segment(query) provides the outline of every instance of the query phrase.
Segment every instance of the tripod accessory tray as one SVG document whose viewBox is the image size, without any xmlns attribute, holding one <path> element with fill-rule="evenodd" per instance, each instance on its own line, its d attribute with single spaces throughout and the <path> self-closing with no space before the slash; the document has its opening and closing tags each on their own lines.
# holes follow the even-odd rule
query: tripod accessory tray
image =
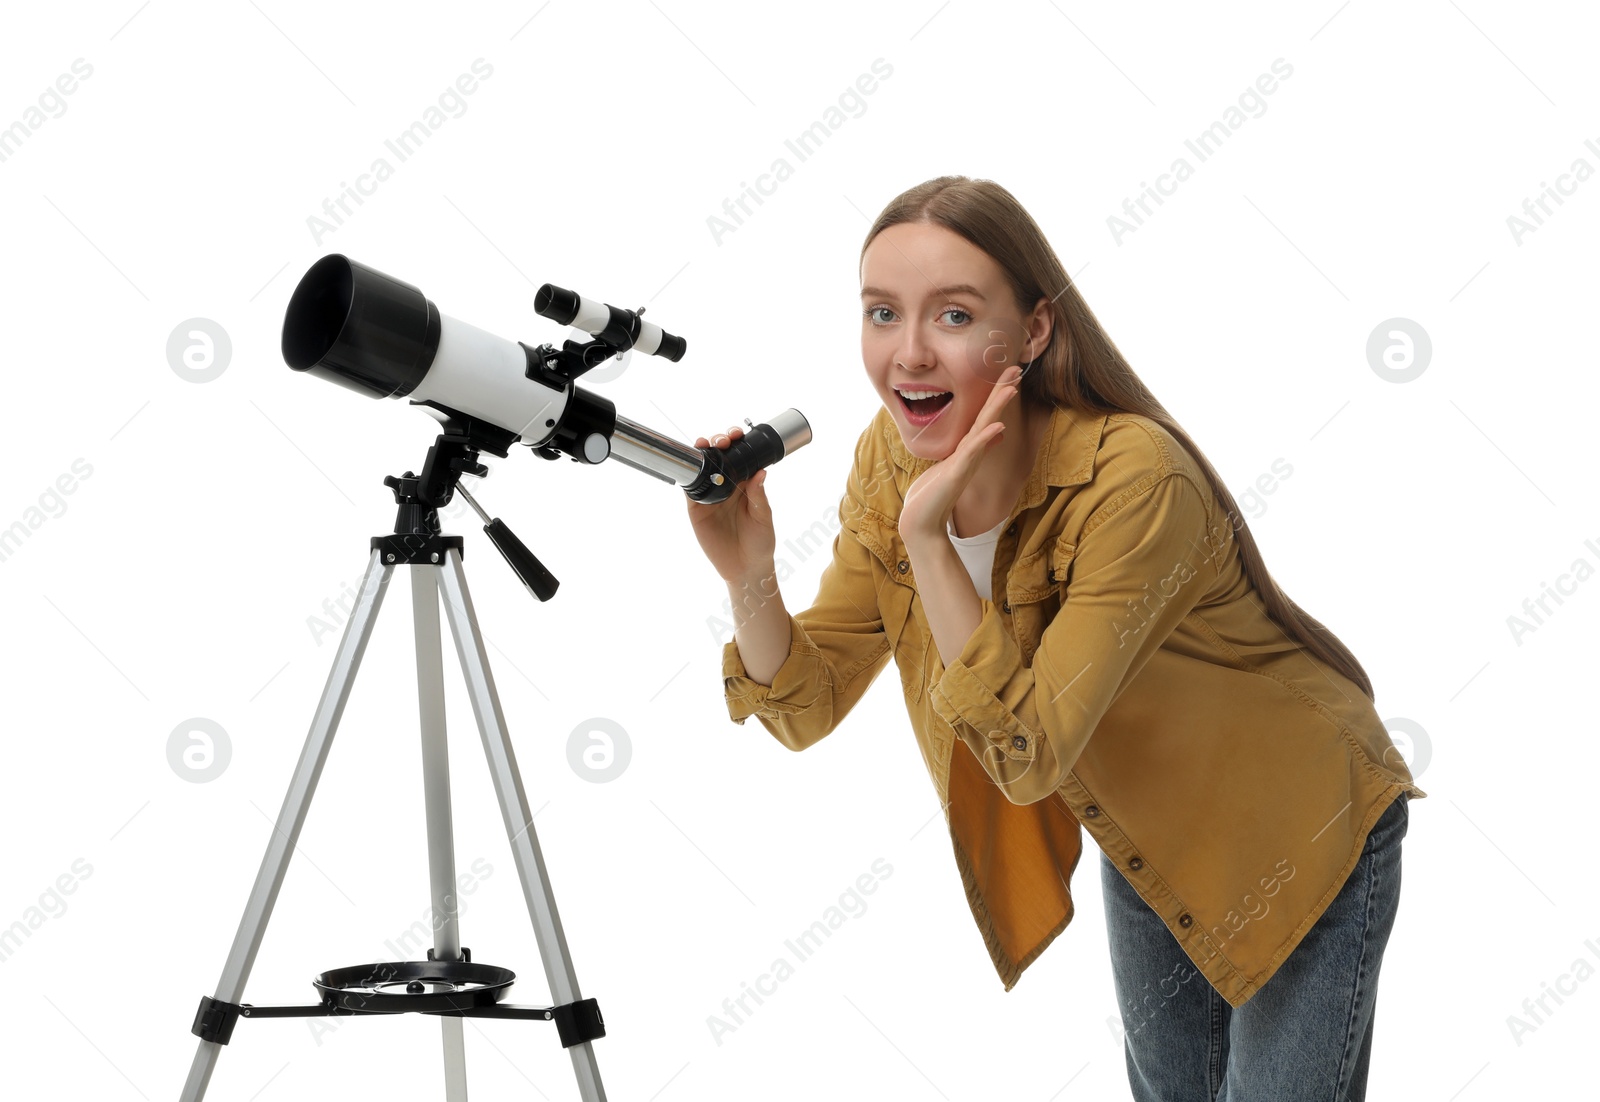
<svg viewBox="0 0 1600 1102">
<path fill-rule="evenodd" d="M 263 1018 L 420 1012 L 448 1016 L 552 1020 L 556 1022 L 561 1043 L 566 1048 L 607 1035 L 598 1004 L 594 997 L 547 1008 L 501 1003 L 516 974 L 507 968 L 470 961 L 470 950 L 463 949 L 463 960 L 435 960 L 430 949 L 429 960 L 366 964 L 330 970 L 316 976 L 312 982 L 322 995 L 321 1003 L 299 1006 L 260 1006 L 228 1003 L 203 996 L 190 1031 L 205 1041 L 228 1044 L 239 1017 Z"/>
<path fill-rule="evenodd" d="M 430 960 L 359 965 L 331 970 L 316 976 L 312 983 L 322 993 L 324 1003 L 336 1008 L 365 1013 L 380 1013 L 457 1011 L 496 1004 L 515 980 L 515 974 L 507 968 L 467 961 L 440 961 Z"/>
</svg>

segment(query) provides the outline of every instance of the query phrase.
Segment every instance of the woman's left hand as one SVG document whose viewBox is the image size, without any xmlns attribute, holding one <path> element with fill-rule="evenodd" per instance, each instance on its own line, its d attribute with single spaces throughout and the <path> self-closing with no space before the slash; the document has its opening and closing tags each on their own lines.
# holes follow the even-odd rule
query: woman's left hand
<svg viewBox="0 0 1600 1102">
<path fill-rule="evenodd" d="M 921 474 L 907 491 L 899 519 L 900 536 L 907 544 L 938 539 L 948 540 L 947 527 L 957 500 L 974 477 L 990 445 L 999 438 L 1004 429 L 1000 411 L 1019 393 L 1021 369 L 1013 364 L 1002 374 L 971 428 L 950 455 L 934 464 Z"/>
</svg>

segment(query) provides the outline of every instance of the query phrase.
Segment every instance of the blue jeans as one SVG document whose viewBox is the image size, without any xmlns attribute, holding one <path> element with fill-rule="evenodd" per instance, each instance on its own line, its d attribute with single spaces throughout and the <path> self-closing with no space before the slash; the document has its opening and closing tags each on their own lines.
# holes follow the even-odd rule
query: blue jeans
<svg viewBox="0 0 1600 1102">
<path fill-rule="evenodd" d="M 1357 863 L 1335 899 L 1273 976 L 1243 1005 L 1234 1009 L 1193 965 L 1170 932 L 1102 851 L 1101 875 L 1114 979 L 1124 1024 L 1125 1059 L 1135 1102 L 1364 1102 L 1380 966 L 1395 917 L 1401 885 L 1401 843 L 1408 826 L 1408 795 L 1401 795 L 1377 819 Z M 1155 990 L 1162 994 L 1155 1000 L 1142 998 Z"/>
</svg>

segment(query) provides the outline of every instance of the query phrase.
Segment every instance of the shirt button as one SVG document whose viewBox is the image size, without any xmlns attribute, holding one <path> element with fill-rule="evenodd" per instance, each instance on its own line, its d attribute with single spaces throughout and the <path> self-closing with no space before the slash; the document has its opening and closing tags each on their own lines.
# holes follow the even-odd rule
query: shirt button
<svg viewBox="0 0 1600 1102">
<path fill-rule="evenodd" d="M 909 566 L 908 560 L 899 560 L 897 567 L 899 573 L 903 574 L 907 573 Z"/>
<path fill-rule="evenodd" d="M 1097 817 L 1100 813 L 1098 808 L 1096 805 L 1090 804 L 1085 807 L 1084 812 L 1085 817 L 1092 818 Z"/>
<path fill-rule="evenodd" d="M 1004 612 L 1008 614 L 1011 612 L 1011 607 L 1008 599 L 1003 599 L 1001 607 Z"/>
<path fill-rule="evenodd" d="M 1019 735 L 1015 735 L 1012 739 L 1012 744 L 1014 748 L 1020 751 L 1026 749 L 1027 743 L 1025 736 Z"/>
<path fill-rule="evenodd" d="M 1013 522 L 1007 529 L 1007 535 L 1015 535 L 1017 531 L 1017 525 Z"/>
<path fill-rule="evenodd" d="M 1130 859 L 1129 864 L 1130 869 L 1136 871 L 1141 870 L 1144 864 L 1141 857 L 1135 856 Z"/>
<path fill-rule="evenodd" d="M 1192 918 L 1190 914 L 1184 913 L 1178 919 L 1180 926 L 1187 928 L 1192 925 Z"/>
</svg>

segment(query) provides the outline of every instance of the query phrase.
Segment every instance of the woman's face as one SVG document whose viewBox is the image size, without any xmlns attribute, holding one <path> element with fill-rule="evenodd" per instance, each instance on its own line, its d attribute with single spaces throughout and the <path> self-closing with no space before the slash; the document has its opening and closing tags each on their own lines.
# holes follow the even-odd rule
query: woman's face
<svg viewBox="0 0 1600 1102">
<path fill-rule="evenodd" d="M 992 257 L 956 233 L 931 223 L 902 223 L 880 232 L 866 249 L 862 265 L 862 355 L 869 379 L 894 417 L 907 448 L 921 458 L 942 459 L 950 455 L 974 423 L 1004 368 L 1038 354 L 1048 340 L 1051 319 L 1042 299 L 1025 325 L 1001 268 Z M 1012 429 L 1022 423 L 1021 401 L 1008 402 L 1001 419 Z M 901 392 L 942 395 L 908 403 Z"/>
</svg>

